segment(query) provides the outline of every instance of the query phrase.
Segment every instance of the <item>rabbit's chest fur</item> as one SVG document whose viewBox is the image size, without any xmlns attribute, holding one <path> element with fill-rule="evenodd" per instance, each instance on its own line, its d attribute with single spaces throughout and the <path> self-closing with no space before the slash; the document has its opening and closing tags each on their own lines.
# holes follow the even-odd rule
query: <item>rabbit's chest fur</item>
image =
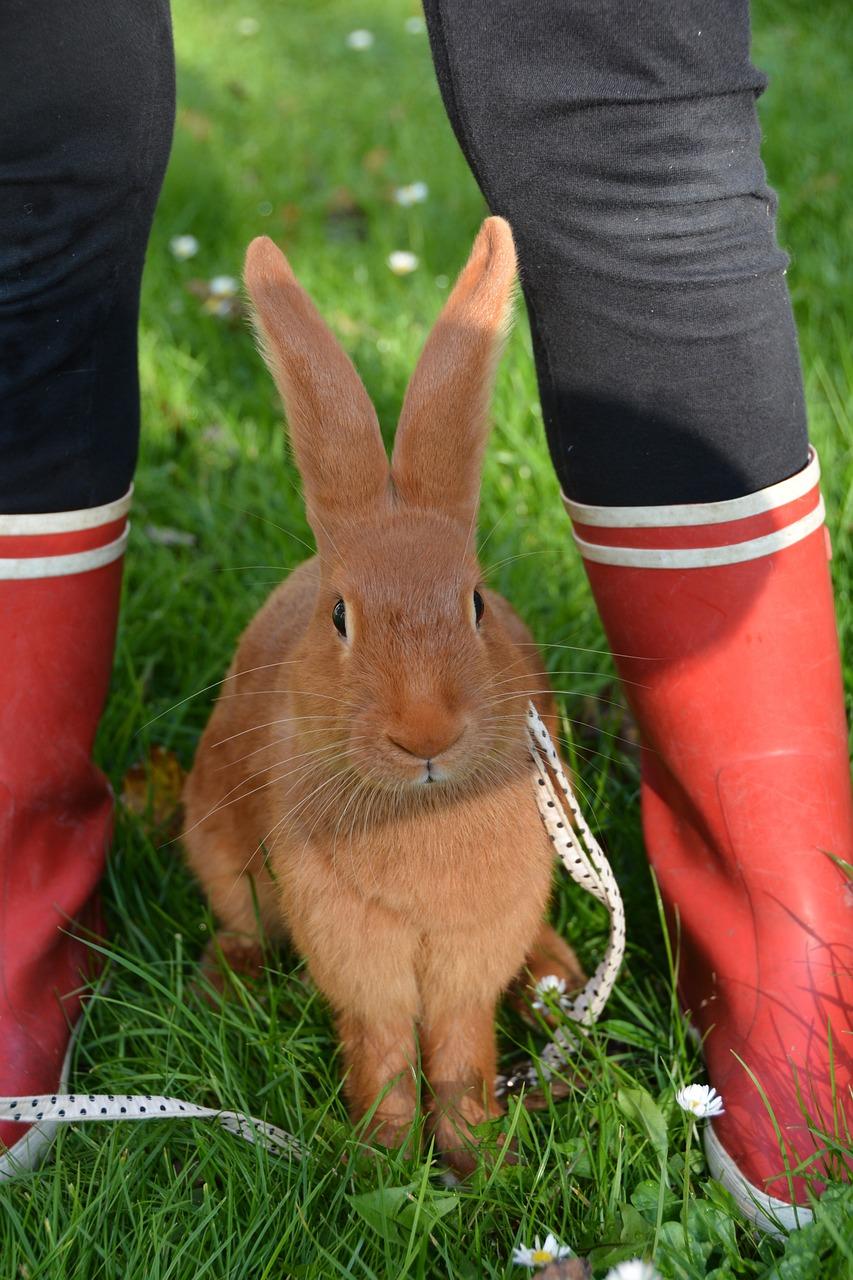
<svg viewBox="0 0 853 1280">
<path fill-rule="evenodd" d="M 554 849 L 541 823 L 530 777 L 522 777 L 490 791 L 456 798 L 438 812 L 412 813 L 380 826 L 335 835 L 334 830 L 319 839 L 306 838 L 302 832 L 291 832 L 279 842 L 270 860 L 283 895 L 291 885 L 298 897 L 300 880 L 317 861 L 326 865 L 335 886 L 385 908 L 419 929 L 486 925 L 500 927 L 509 913 L 541 916 L 549 894 Z"/>
</svg>

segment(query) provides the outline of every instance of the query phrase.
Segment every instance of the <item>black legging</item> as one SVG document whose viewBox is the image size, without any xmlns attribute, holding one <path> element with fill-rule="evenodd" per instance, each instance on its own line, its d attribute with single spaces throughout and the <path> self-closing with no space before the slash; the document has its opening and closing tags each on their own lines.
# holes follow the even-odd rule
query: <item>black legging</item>
<svg viewBox="0 0 853 1280">
<path fill-rule="evenodd" d="M 798 471 L 806 462 L 806 429 L 796 340 L 784 276 L 786 261 L 774 238 L 774 198 L 765 181 L 754 101 L 765 81 L 750 64 L 748 0 L 599 0 L 425 0 L 438 77 L 453 126 L 489 204 L 514 225 L 532 330 L 549 447 L 563 489 L 576 500 L 615 505 L 717 500 L 752 492 Z M 0 511 L 57 510 L 106 502 L 126 491 L 135 462 L 138 428 L 136 333 L 139 282 L 146 240 L 172 133 L 173 79 L 167 1 L 7 0 L 0 10 L 0 79 L 4 86 L 0 166 Z"/>
<path fill-rule="evenodd" d="M 174 72 L 168 0 L 2 0 L 0 7 L 0 411 L 0 513 L 42 512 L 95 506 L 121 496 L 129 486 L 136 461 L 139 427 L 137 336 L 140 279 L 150 226 L 169 152 L 174 111 Z"/>
<path fill-rule="evenodd" d="M 749 0 L 424 0 L 432 47 L 444 101 L 459 142 L 493 212 L 507 216 L 517 239 L 550 453 L 562 487 L 574 500 L 610 506 L 722 500 L 755 491 L 799 471 L 807 461 L 805 414 L 796 338 L 784 275 L 787 261 L 775 242 L 775 197 L 766 184 L 754 101 L 766 82 L 750 63 Z"/>
</svg>

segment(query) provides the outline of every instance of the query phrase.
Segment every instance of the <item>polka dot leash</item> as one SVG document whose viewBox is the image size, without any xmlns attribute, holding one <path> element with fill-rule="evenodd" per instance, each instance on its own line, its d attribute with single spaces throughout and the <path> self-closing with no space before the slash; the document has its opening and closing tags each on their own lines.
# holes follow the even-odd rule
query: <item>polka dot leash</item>
<svg viewBox="0 0 853 1280">
<path fill-rule="evenodd" d="M 591 977 L 580 991 L 560 1000 L 560 1007 L 567 1016 L 582 1028 L 590 1026 L 597 1021 L 613 989 L 623 960 L 625 945 L 625 918 L 623 902 L 613 871 L 587 823 L 543 721 L 531 701 L 528 706 L 527 725 L 528 742 L 534 763 L 533 779 L 537 802 L 544 825 L 562 862 L 571 878 L 606 907 L 610 916 L 610 937 L 604 956 Z M 566 1028 L 557 1028 L 541 1055 L 538 1069 L 531 1063 L 509 1077 L 498 1077 L 497 1088 L 499 1094 L 514 1092 L 522 1085 L 537 1085 L 568 1062 L 578 1039 Z"/>
<path fill-rule="evenodd" d="M 40 1096 L 27 1095 L 16 1098 L 0 1098 L 0 1120 L 9 1120 L 27 1125 L 114 1121 L 130 1121 L 160 1119 L 215 1119 L 226 1130 L 252 1143 L 258 1143 L 274 1154 L 286 1153 L 299 1159 L 303 1153 L 300 1142 L 282 1129 L 241 1113 L 200 1106 L 172 1097 L 159 1095 L 87 1094 L 55 1094 Z"/>
</svg>

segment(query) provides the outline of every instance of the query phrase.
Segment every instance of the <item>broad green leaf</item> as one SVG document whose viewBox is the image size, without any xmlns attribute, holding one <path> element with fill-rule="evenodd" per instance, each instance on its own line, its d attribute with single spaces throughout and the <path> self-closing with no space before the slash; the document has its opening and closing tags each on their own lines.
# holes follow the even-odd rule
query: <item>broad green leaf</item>
<svg viewBox="0 0 853 1280">
<path fill-rule="evenodd" d="M 662 1113 L 652 1097 L 645 1089 L 639 1087 L 632 1089 L 620 1089 L 617 1093 L 617 1102 L 624 1115 L 638 1127 L 648 1138 L 662 1163 L 666 1160 L 668 1149 L 668 1136 L 666 1123 Z"/>
<path fill-rule="evenodd" d="M 594 1173 L 585 1141 L 581 1137 L 554 1142 L 554 1149 L 565 1157 L 569 1174 L 579 1179 L 588 1179 L 594 1177 Z"/>
<path fill-rule="evenodd" d="M 638 1245 L 650 1240 L 653 1234 L 652 1229 L 636 1208 L 629 1204 L 620 1205 L 622 1224 L 620 1235 L 620 1241 L 624 1243 L 630 1243 Z"/>
<path fill-rule="evenodd" d="M 459 1198 L 451 1193 L 443 1195 L 428 1195 L 419 1205 L 417 1201 L 407 1201 L 397 1216 L 397 1220 L 409 1230 L 417 1219 L 428 1229 L 441 1218 L 454 1211 L 459 1206 Z"/>
<path fill-rule="evenodd" d="M 388 1187 L 348 1197 L 350 1204 L 369 1226 L 386 1240 L 399 1242 L 401 1236 L 394 1222 L 400 1220 L 400 1213 L 404 1206 L 410 1203 L 410 1198 L 417 1184 L 413 1183 L 399 1187 Z"/>
</svg>

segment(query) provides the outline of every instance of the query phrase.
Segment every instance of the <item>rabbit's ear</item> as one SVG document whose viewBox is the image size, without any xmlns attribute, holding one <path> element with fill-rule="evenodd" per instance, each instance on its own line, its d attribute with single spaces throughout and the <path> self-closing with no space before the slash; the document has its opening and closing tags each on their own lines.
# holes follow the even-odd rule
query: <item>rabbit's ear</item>
<svg viewBox="0 0 853 1280">
<path fill-rule="evenodd" d="M 405 502 L 445 510 L 469 524 L 474 519 L 478 504 L 482 459 L 488 432 L 489 405 L 495 368 L 507 328 L 517 261 L 509 223 L 497 216 L 484 221 L 469 257 L 428 339 L 407 390 L 397 430 L 392 460 L 392 477 L 395 488 Z"/>
<path fill-rule="evenodd" d="M 295 276 L 285 256 L 268 237 L 258 237 L 248 247 L 244 275 L 263 354 L 283 398 L 296 463 L 303 478 L 308 517 L 320 544 L 325 526 L 339 517 L 348 517 L 378 503 L 388 491 L 389 467 L 374 408 L 353 366 Z"/>
</svg>

